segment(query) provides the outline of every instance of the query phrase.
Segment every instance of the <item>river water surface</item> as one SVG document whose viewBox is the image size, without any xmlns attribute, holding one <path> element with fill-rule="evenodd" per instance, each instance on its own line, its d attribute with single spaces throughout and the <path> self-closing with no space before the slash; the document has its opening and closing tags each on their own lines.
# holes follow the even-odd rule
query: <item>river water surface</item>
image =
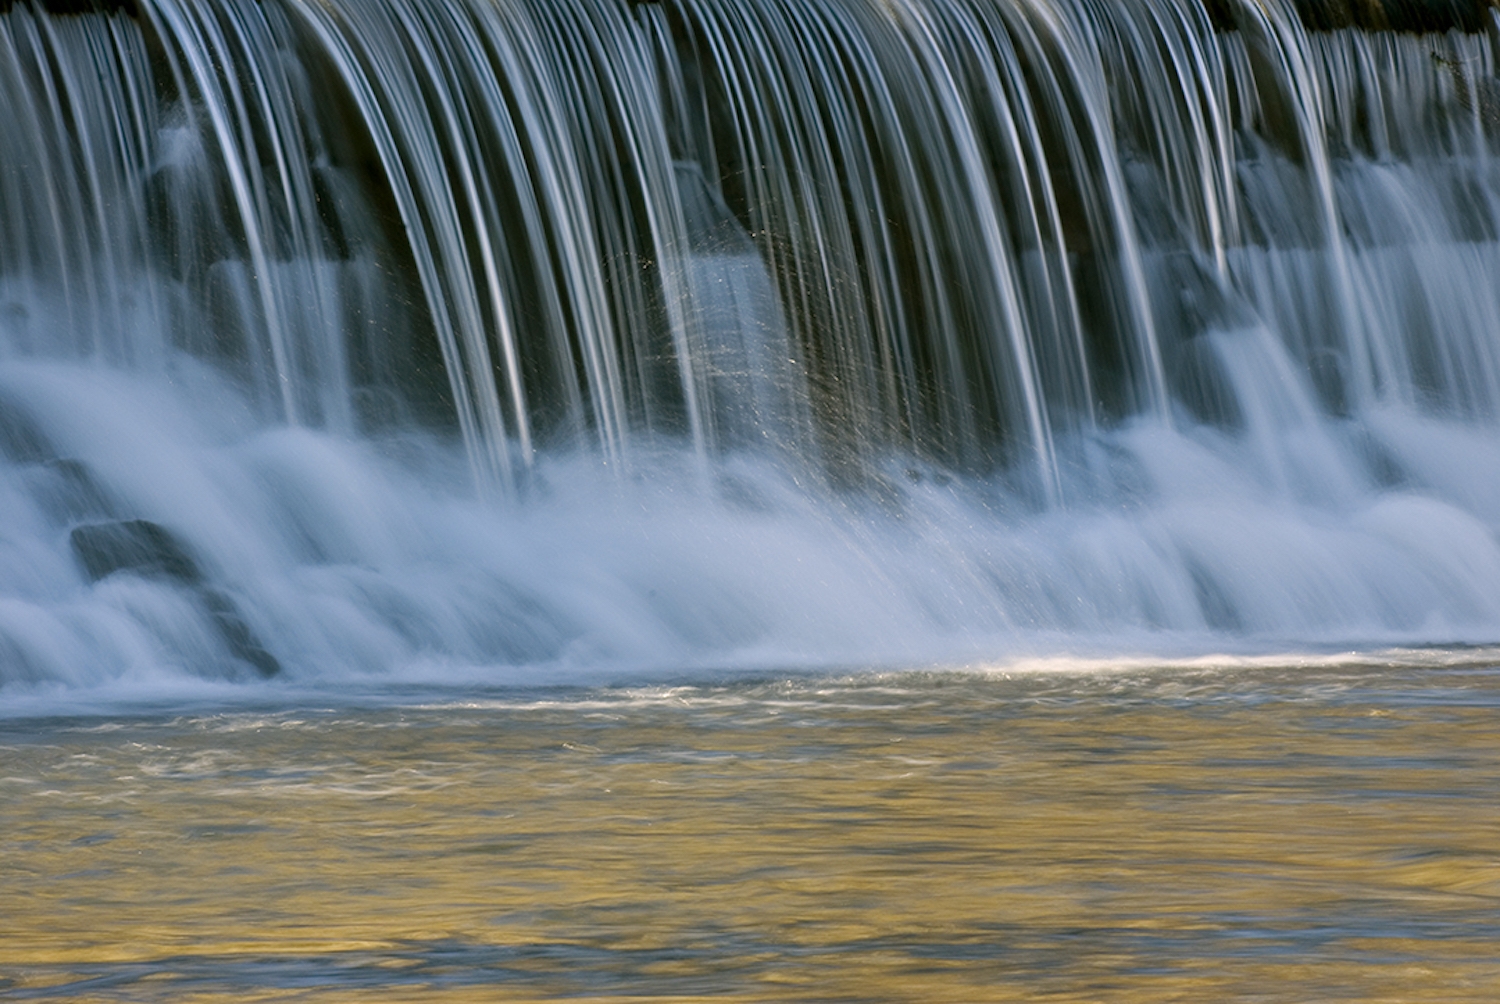
<svg viewBox="0 0 1500 1004">
<path fill-rule="evenodd" d="M 147 1001 L 372 1000 L 1492 1001 L 1500 991 L 1500 676 L 1495 652 L 1452 650 L 1306 659 L 806 676 L 673 685 L 383 695 L 379 700 L 298 696 L 295 707 L 181 708 L 0 720 L 0 1000 Z"/>
</svg>

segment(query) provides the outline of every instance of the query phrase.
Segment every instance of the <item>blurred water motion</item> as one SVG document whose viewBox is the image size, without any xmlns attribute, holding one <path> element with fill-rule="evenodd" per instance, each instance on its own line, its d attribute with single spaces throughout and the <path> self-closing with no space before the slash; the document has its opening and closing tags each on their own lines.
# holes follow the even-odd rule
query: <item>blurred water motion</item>
<svg viewBox="0 0 1500 1004">
<path fill-rule="evenodd" d="M 1189 651 L 1500 642 L 1500 10 L 1486 0 L 1313 4 L 1300 0 L 144 0 L 0 0 L 0 696 L 85 705 L 279 680 L 290 688 L 464 677 L 478 685 L 597 683 L 628 674 L 930 665 L 1018 652 Z"/>
<path fill-rule="evenodd" d="M 2 725 L 0 1000 L 627 1000 L 1490 1001 L 1500 981 L 1500 670 L 1450 651 L 1434 665 L 1139 669 L 1081 673 L 919 673 L 632 689 L 517 691 L 398 707 L 18 720 Z"/>
</svg>

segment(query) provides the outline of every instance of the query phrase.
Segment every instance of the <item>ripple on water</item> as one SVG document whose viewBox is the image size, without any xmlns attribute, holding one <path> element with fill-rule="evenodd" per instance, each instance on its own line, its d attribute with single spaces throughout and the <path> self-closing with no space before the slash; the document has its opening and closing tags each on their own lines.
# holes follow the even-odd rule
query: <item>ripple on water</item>
<svg viewBox="0 0 1500 1004">
<path fill-rule="evenodd" d="M 211 1000 L 257 995 L 419 999 L 714 996 L 732 999 L 1111 1000 L 1487 1000 L 1500 979 L 1500 720 L 1500 673 L 1462 654 L 1310 664 L 1128 666 L 1107 672 L 930 672 L 750 680 L 693 686 L 560 689 L 275 710 L 4 721 L 0 845 L 9 903 L 0 922 L 0 999 Z"/>
</svg>

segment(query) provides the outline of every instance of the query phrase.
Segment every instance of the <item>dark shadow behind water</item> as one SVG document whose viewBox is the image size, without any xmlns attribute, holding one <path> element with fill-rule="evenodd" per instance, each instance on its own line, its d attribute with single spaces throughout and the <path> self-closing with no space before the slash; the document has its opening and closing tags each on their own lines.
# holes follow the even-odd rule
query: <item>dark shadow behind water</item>
<svg viewBox="0 0 1500 1004">
<path fill-rule="evenodd" d="M 0 923 L 1 1000 L 454 1000 L 722 998 L 752 1000 L 1489 1000 L 1500 981 L 1500 726 L 1500 672 L 1447 652 L 1448 664 L 1150 668 L 1064 673 L 903 673 L 665 686 L 510 691 L 389 706 L 18 720 L 3 724 L 3 865 L 8 906 Z"/>
</svg>

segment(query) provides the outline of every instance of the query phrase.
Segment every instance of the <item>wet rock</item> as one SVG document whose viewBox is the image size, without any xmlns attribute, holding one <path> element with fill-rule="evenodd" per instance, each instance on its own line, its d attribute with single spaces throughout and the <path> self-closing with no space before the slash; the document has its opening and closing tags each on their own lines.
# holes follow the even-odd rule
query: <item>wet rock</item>
<svg viewBox="0 0 1500 1004">
<path fill-rule="evenodd" d="M 92 582 L 117 573 L 130 573 L 153 579 L 171 581 L 190 588 L 197 594 L 230 654 L 253 668 L 264 678 L 281 672 L 281 664 L 258 640 L 232 599 L 219 590 L 204 586 L 202 572 L 184 544 L 159 524 L 144 519 L 80 525 L 71 531 L 70 544 Z"/>
<path fill-rule="evenodd" d="M 43 462 L 52 458 L 54 454 L 46 439 L 29 415 L 10 402 L 0 398 L 0 455 L 14 463 L 22 464 Z"/>
<path fill-rule="evenodd" d="M 53 15 L 94 15 L 119 13 L 134 18 L 140 17 L 137 0 L 31 0 L 35 6 Z M 15 0 L 0 0 L 0 13 L 8 12 L 15 6 Z"/>
<path fill-rule="evenodd" d="M 91 581 L 96 581 L 116 572 L 128 571 L 150 578 L 168 579 L 191 585 L 201 583 L 202 575 L 196 563 L 183 545 L 168 531 L 158 524 L 144 520 L 128 520 L 77 526 L 71 531 L 70 540 L 73 551 L 83 565 Z"/>
<path fill-rule="evenodd" d="M 1489 6 L 1488 0 L 1294 0 L 1294 6 L 1305 27 L 1315 31 L 1328 31 L 1351 28 L 1373 31 L 1391 31 L 1421 34 L 1440 34 L 1452 30 L 1468 33 L 1483 32 Z"/>
<path fill-rule="evenodd" d="M 202 593 L 202 598 L 212 617 L 226 646 L 232 655 L 254 667 L 264 678 L 279 674 L 282 667 L 277 659 L 262 646 L 248 625 L 243 619 L 232 599 L 217 590 L 205 589 Z"/>
</svg>

